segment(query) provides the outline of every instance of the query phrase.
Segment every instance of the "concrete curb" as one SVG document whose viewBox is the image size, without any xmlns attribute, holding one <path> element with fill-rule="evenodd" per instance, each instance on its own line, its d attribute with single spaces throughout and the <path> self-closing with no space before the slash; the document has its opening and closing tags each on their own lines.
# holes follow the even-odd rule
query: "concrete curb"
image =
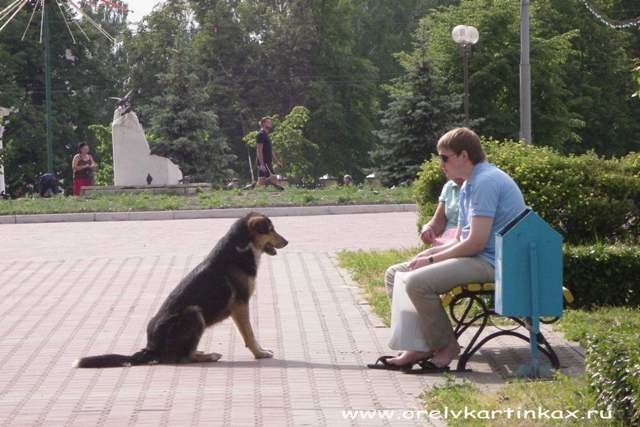
<svg viewBox="0 0 640 427">
<path fill-rule="evenodd" d="M 263 213 L 271 217 L 292 216 L 331 215 L 401 212 L 417 212 L 416 204 L 376 204 L 374 205 L 344 205 L 310 206 L 264 207 L 191 210 L 161 211 L 77 213 L 18 215 L 0 215 L 0 224 L 20 224 L 66 222 L 93 222 L 116 221 L 142 221 L 196 219 L 211 218 L 237 218 L 253 211 Z"/>
</svg>

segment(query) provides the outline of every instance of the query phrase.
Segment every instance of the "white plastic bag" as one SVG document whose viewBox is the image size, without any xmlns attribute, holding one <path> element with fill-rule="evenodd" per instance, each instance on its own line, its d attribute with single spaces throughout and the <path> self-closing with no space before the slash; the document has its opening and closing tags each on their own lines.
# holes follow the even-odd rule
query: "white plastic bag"
<svg viewBox="0 0 640 427">
<path fill-rule="evenodd" d="M 391 315 L 391 337 L 388 344 L 391 349 L 396 350 L 411 350 L 425 352 L 430 351 L 425 339 L 422 327 L 422 322 L 415 308 L 406 291 L 405 273 L 401 272 L 396 272 L 394 282 Z"/>
</svg>

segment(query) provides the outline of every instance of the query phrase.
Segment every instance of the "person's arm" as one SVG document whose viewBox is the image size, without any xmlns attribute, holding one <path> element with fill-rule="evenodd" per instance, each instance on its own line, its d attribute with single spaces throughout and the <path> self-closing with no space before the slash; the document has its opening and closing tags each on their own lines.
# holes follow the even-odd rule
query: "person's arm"
<svg viewBox="0 0 640 427">
<path fill-rule="evenodd" d="M 485 247 L 490 235 L 494 217 L 477 216 L 473 216 L 471 220 L 471 225 L 469 237 L 463 241 L 454 241 L 453 244 L 440 248 L 433 248 L 434 250 L 416 258 L 410 264 L 410 269 L 416 269 L 429 264 L 429 257 L 433 257 L 433 263 L 442 261 L 453 258 L 472 257 L 481 252 Z M 460 233 L 458 229 L 458 238 Z"/>
<path fill-rule="evenodd" d="M 74 174 L 80 170 L 78 167 L 79 155 L 77 154 L 73 157 L 72 162 L 72 170 Z"/>
<path fill-rule="evenodd" d="M 443 201 L 439 202 L 436 210 L 432 218 L 422 227 L 420 236 L 422 241 L 426 244 L 432 244 L 437 238 L 439 236 L 444 233 L 446 227 L 445 204 Z"/>
<path fill-rule="evenodd" d="M 256 151 L 258 163 L 260 170 L 264 170 L 263 150 L 263 144 L 257 141 L 256 146 Z"/>
<path fill-rule="evenodd" d="M 94 157 L 90 156 L 91 163 L 90 164 L 88 167 L 89 167 L 93 170 L 95 170 L 97 168 L 97 164 L 93 158 Z"/>
<path fill-rule="evenodd" d="M 278 166 L 282 168 L 283 165 L 281 160 L 277 157 L 274 151 L 272 149 L 272 155 L 274 163 L 278 165 Z"/>
<path fill-rule="evenodd" d="M 427 258 L 435 254 L 443 251 L 455 245 L 459 242 L 459 235 L 456 239 L 449 242 L 443 245 L 435 246 L 429 248 L 417 254 L 413 259 L 414 260 L 420 258 Z"/>
</svg>

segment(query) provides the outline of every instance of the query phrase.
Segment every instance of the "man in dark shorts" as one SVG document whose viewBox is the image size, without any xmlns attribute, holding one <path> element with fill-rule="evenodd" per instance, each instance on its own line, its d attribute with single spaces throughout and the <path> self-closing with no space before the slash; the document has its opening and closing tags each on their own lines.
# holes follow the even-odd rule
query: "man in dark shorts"
<svg viewBox="0 0 640 427">
<path fill-rule="evenodd" d="M 273 160 L 280 164 L 279 160 L 275 156 L 272 149 L 272 143 L 268 133 L 272 130 L 272 121 L 270 117 L 265 117 L 260 120 L 261 128 L 256 137 L 256 147 L 258 166 L 258 185 L 271 184 L 279 190 L 281 191 L 285 189 L 278 184 L 278 178 L 273 172 Z"/>
</svg>

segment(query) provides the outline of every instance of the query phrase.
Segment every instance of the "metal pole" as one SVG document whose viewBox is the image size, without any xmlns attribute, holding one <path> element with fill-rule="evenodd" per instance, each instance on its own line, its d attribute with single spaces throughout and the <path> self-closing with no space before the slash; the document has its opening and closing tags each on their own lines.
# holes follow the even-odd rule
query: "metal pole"
<svg viewBox="0 0 640 427">
<path fill-rule="evenodd" d="M 469 86 L 468 82 L 469 78 L 468 73 L 468 58 L 469 44 L 462 44 L 463 54 L 463 58 L 464 80 L 464 116 L 465 114 L 464 122 L 464 126 L 467 127 L 469 126 Z"/>
<path fill-rule="evenodd" d="M 46 121 L 46 132 L 47 154 L 47 170 L 49 173 L 53 173 L 53 169 L 52 124 L 52 112 L 51 89 L 50 55 L 50 38 L 48 12 L 49 6 L 49 2 L 45 0 L 45 3 L 43 9 L 44 35 L 44 63 L 45 85 L 45 99 Z"/>
<path fill-rule="evenodd" d="M 521 0 L 521 52 L 520 75 L 520 137 L 526 144 L 532 144 L 531 107 L 531 81 L 530 68 L 529 11 L 530 0 Z"/>
</svg>

